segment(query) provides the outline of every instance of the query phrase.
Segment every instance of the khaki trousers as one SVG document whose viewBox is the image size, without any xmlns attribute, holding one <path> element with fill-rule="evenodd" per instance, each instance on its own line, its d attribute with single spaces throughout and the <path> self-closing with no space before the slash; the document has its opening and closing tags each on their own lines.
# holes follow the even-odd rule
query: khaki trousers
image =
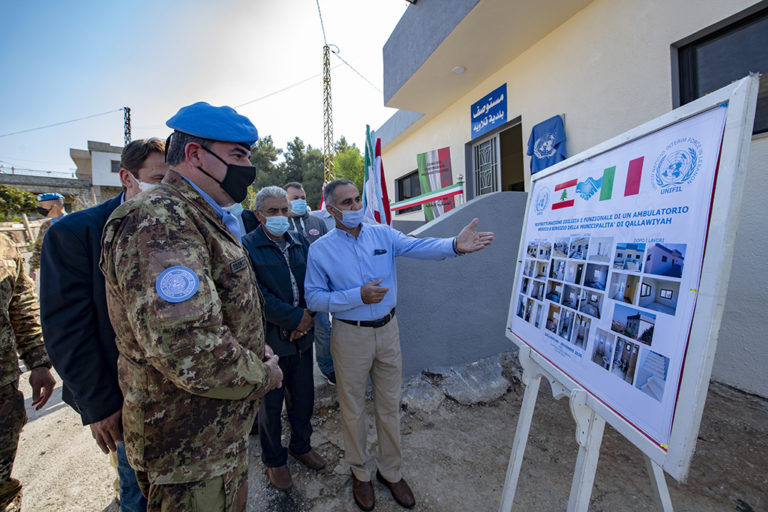
<svg viewBox="0 0 768 512">
<path fill-rule="evenodd" d="M 367 416 L 365 412 L 365 396 L 367 380 L 370 376 L 373 387 L 375 419 L 378 443 L 375 465 L 385 479 L 391 482 L 398 482 L 402 477 L 401 469 L 402 463 L 399 414 L 401 393 L 402 371 L 401 351 L 397 319 L 393 318 L 389 323 L 380 328 L 360 327 L 334 319 L 331 334 L 331 350 L 337 381 L 337 389 L 342 419 L 342 430 L 346 461 L 357 479 L 363 481 L 370 481 L 375 462 L 369 453 L 367 445 Z"/>
</svg>

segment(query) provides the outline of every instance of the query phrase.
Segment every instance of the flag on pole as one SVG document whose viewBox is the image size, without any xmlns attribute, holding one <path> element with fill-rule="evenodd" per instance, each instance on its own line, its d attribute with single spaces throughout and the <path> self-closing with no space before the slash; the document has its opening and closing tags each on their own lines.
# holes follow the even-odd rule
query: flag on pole
<svg viewBox="0 0 768 512">
<path fill-rule="evenodd" d="M 365 174 L 363 186 L 363 207 L 366 216 L 381 224 L 391 225 L 391 216 L 381 156 L 381 140 L 375 138 L 375 132 L 371 131 L 368 124 L 366 130 L 365 165 Z"/>
</svg>

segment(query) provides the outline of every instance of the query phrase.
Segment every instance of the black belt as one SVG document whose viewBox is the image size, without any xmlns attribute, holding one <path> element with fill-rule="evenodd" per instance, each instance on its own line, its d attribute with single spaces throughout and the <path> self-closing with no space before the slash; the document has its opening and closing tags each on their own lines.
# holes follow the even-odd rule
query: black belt
<svg viewBox="0 0 768 512">
<path fill-rule="evenodd" d="M 382 327 L 388 323 L 394 317 L 395 313 L 395 308 L 393 308 L 388 314 L 381 318 L 369 321 L 359 321 L 349 320 L 338 318 L 336 319 L 348 324 L 355 325 L 359 327 L 371 327 L 375 328 Z"/>
</svg>

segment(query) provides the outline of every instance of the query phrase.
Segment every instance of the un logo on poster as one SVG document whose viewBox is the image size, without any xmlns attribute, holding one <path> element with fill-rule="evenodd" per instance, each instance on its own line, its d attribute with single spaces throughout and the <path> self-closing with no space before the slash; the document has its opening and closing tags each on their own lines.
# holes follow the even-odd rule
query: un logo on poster
<svg viewBox="0 0 768 512">
<path fill-rule="evenodd" d="M 537 195 L 535 203 L 535 208 L 538 214 L 542 214 L 546 209 L 549 204 L 549 196 L 550 194 L 548 189 L 544 189 Z"/>
<path fill-rule="evenodd" d="M 700 142 L 696 139 L 688 137 L 676 140 L 669 144 L 656 160 L 653 167 L 654 179 L 654 187 L 660 189 L 664 192 L 669 191 L 679 191 L 682 184 L 693 182 L 700 168 L 702 159 L 702 147 Z"/>
</svg>

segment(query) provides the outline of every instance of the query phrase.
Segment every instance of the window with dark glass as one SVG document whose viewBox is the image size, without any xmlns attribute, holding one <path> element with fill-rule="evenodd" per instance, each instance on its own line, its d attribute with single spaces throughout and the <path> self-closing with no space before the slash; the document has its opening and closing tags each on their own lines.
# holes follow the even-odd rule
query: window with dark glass
<svg viewBox="0 0 768 512">
<path fill-rule="evenodd" d="M 685 104 L 744 77 L 751 72 L 768 73 L 768 7 L 683 46 L 678 49 L 680 98 L 681 104 Z M 762 77 L 760 81 L 756 114 L 753 132 L 758 133 L 768 132 L 768 79 Z"/>
<path fill-rule="evenodd" d="M 119 173 L 121 167 L 120 166 L 120 161 L 112 160 L 111 163 L 111 172 L 114 173 Z"/>
<path fill-rule="evenodd" d="M 421 190 L 418 173 L 418 169 L 402 177 L 395 180 L 396 188 L 396 201 L 400 201 L 412 198 L 421 195 Z M 402 214 L 415 211 L 418 211 L 422 209 L 422 205 L 419 205 L 397 211 L 396 214 Z"/>
</svg>

